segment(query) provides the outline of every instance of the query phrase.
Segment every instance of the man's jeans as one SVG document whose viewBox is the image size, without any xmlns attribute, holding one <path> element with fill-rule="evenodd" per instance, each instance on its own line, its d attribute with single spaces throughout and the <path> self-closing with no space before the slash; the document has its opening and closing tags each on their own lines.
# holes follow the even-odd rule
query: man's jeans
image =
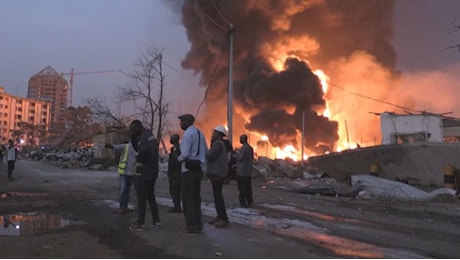
<svg viewBox="0 0 460 260">
<path fill-rule="evenodd" d="M 132 185 L 133 185 L 133 176 L 128 175 L 124 174 L 120 174 L 120 185 L 119 202 L 120 208 L 125 209 L 129 208 L 128 207 L 129 198 Z"/>
</svg>

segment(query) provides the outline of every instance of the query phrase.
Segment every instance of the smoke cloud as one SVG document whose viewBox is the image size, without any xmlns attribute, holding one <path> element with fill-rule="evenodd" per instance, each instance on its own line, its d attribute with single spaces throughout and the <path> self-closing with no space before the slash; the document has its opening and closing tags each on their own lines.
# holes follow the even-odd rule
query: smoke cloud
<svg viewBox="0 0 460 260">
<path fill-rule="evenodd" d="M 235 136 L 250 131 L 267 135 L 272 146 L 299 145 L 298 137 L 302 130 L 302 118 L 304 114 L 305 130 L 305 147 L 311 151 L 317 151 L 319 147 L 328 146 L 332 148 L 339 139 L 340 123 L 321 115 L 326 109 L 326 99 L 319 77 L 314 73 L 317 68 L 325 72 L 332 81 L 347 79 L 347 74 L 354 75 L 352 69 L 360 66 L 355 62 L 359 57 L 363 57 L 391 82 L 396 60 L 396 53 L 391 43 L 393 35 L 392 18 L 395 0 L 357 0 L 351 1 L 331 0 L 184 0 L 181 8 L 182 20 L 191 47 L 182 63 L 183 67 L 194 71 L 201 76 L 200 84 L 207 89 L 204 115 L 200 115 L 209 127 L 226 122 L 229 34 L 230 23 L 234 28 L 233 34 L 234 40 L 234 99 L 235 111 L 233 131 Z M 367 75 L 356 75 L 348 82 L 353 82 Z M 334 107 L 337 113 L 346 108 Z M 382 88 L 392 88 L 390 83 Z M 346 66 L 353 62 L 355 67 Z M 329 97 L 335 96 L 328 92 Z M 372 91 L 364 87 L 365 91 Z"/>
</svg>

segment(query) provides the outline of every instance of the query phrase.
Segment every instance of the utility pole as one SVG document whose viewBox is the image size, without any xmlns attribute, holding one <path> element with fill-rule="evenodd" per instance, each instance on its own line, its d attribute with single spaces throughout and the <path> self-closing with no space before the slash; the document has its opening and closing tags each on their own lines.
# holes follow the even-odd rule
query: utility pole
<svg viewBox="0 0 460 260">
<path fill-rule="evenodd" d="M 233 98 L 233 39 L 234 29 L 233 24 L 230 24 L 229 31 L 229 58 L 228 85 L 228 106 L 227 110 L 228 124 L 228 139 L 230 142 L 230 144 L 232 144 L 233 138 L 233 104 L 232 106 Z"/>
<path fill-rule="evenodd" d="M 305 134 L 305 112 L 302 112 L 302 128 L 301 145 L 301 164 L 302 170 L 304 167 L 304 150 Z"/>
<path fill-rule="evenodd" d="M 71 107 L 72 106 L 73 92 L 74 74 L 74 69 L 72 68 L 70 72 L 70 76 L 69 89 L 69 107 Z"/>
</svg>

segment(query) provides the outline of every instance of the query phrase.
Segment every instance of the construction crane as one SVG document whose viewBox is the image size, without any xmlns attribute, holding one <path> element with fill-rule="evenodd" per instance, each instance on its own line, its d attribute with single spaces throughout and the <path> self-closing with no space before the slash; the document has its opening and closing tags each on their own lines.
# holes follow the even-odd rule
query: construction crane
<svg viewBox="0 0 460 260">
<path fill-rule="evenodd" d="M 76 71 L 72 68 L 69 73 L 61 73 L 61 76 L 70 75 L 69 86 L 69 106 L 72 106 L 73 89 L 74 79 L 74 75 L 93 74 L 108 73 L 119 72 L 123 72 L 119 69 L 115 70 L 104 70 L 94 71 L 78 72 L 74 72 Z"/>
</svg>

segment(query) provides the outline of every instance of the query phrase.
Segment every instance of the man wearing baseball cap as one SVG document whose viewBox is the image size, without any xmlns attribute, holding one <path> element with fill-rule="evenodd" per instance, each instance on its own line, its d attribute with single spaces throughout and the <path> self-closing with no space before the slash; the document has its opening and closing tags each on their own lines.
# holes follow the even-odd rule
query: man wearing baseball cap
<svg viewBox="0 0 460 260">
<path fill-rule="evenodd" d="M 185 114 L 180 116 L 179 115 L 181 129 L 185 131 L 184 132 L 180 146 L 181 155 L 179 155 L 178 160 L 181 164 L 181 186 L 183 213 L 185 218 L 186 226 L 182 233 L 198 233 L 202 232 L 203 226 L 202 222 L 201 201 L 201 182 L 203 174 L 206 170 L 206 155 L 208 148 L 205 138 L 201 131 L 193 125 L 195 121 L 195 117 L 190 114 Z"/>
</svg>

